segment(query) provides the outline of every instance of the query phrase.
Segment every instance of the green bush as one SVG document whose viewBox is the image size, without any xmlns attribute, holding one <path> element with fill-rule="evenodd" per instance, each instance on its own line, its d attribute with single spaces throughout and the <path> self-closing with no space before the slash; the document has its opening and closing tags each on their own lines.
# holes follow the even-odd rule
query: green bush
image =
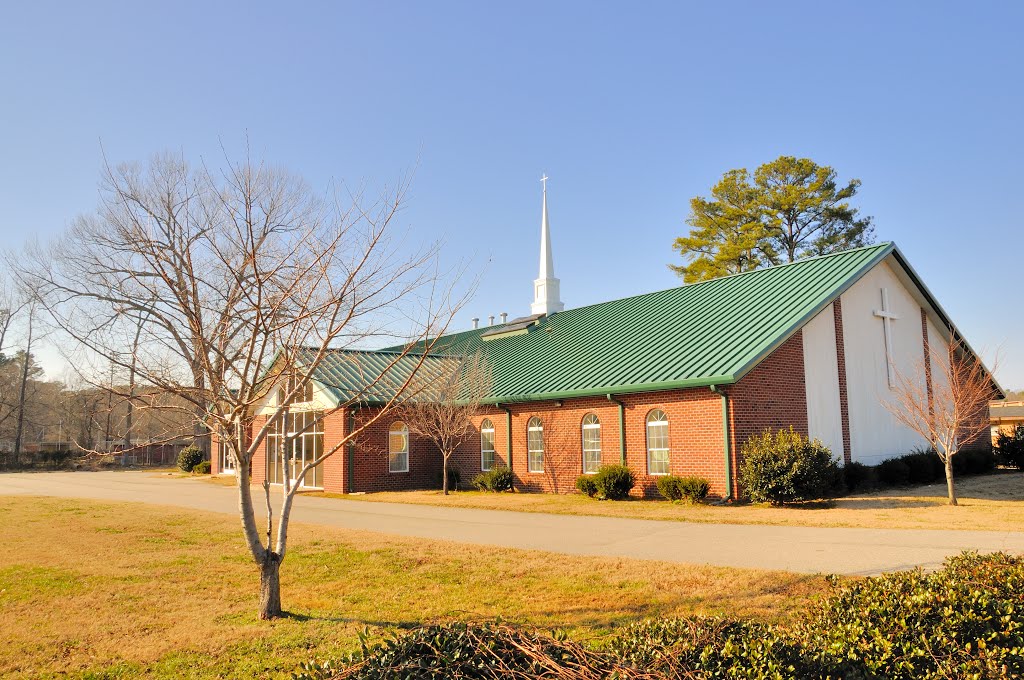
<svg viewBox="0 0 1024 680">
<path fill-rule="evenodd" d="M 740 478 L 746 493 L 755 502 L 767 502 L 778 504 L 811 500 L 823 498 L 834 485 L 839 474 L 839 469 L 829 449 L 817 440 L 811 440 L 797 433 L 792 427 L 787 430 L 781 430 L 774 434 L 767 430 L 762 434 L 750 438 L 742 449 L 743 460 L 740 467 Z"/>
<path fill-rule="evenodd" d="M 930 484 L 943 479 L 945 475 L 944 465 L 938 455 L 933 451 L 917 451 L 899 458 L 908 466 L 908 480 L 910 484 Z"/>
<path fill-rule="evenodd" d="M 621 465 L 606 465 L 600 467 L 593 476 L 593 480 L 596 486 L 598 497 L 610 500 L 621 500 L 627 498 L 636 481 L 633 473 L 628 467 Z"/>
<path fill-rule="evenodd" d="M 879 481 L 886 486 L 905 486 L 909 483 L 910 477 L 910 468 L 905 461 L 898 458 L 883 460 L 877 467 Z"/>
<path fill-rule="evenodd" d="M 1017 425 L 1012 432 L 1008 433 L 1002 431 L 998 434 L 996 446 L 1000 464 L 1020 469 L 1024 469 L 1024 425 Z"/>
<path fill-rule="evenodd" d="M 798 643 L 782 635 L 771 626 L 749 621 L 737 621 L 713 617 L 694 617 L 643 621 L 631 625 L 608 643 L 607 650 L 626 665 L 646 671 L 656 678 L 747 678 L 751 679 L 784 678 L 814 678 L 825 677 L 829 663 L 810 658 Z"/>
<path fill-rule="evenodd" d="M 197 446 L 193 444 L 181 450 L 178 455 L 177 461 L 177 465 L 183 472 L 191 472 L 196 465 L 203 461 L 204 457 L 203 451 Z"/>
<path fill-rule="evenodd" d="M 948 559 L 943 569 L 929 574 L 919 570 L 850 582 L 823 603 L 817 613 L 796 631 L 816 660 L 838 659 L 858 670 L 840 674 L 845 677 L 885 678 L 895 680 L 954 678 L 1015 678 L 1024 676 L 1024 558 L 999 553 L 981 556 L 971 552 Z"/>
<path fill-rule="evenodd" d="M 704 500 L 710 491 L 710 481 L 699 477 L 680 477 L 673 475 L 666 475 L 658 478 L 656 483 L 659 493 L 668 500 L 675 501 L 686 500 L 690 502 L 698 502 Z"/>
<path fill-rule="evenodd" d="M 877 472 L 875 467 L 856 462 L 849 462 L 844 465 L 842 469 L 842 475 L 845 487 L 848 492 L 854 492 L 872 488 L 878 483 Z"/>
<path fill-rule="evenodd" d="M 456 467 L 450 464 L 447 465 L 448 475 L 448 486 L 449 490 L 457 490 L 460 488 L 461 478 L 460 470 Z M 444 480 L 442 471 L 438 470 L 435 474 L 435 484 L 437 489 L 442 489 Z"/>
<path fill-rule="evenodd" d="M 994 469 L 996 461 L 994 453 L 989 449 L 982 450 L 964 450 L 959 452 L 953 456 L 953 466 L 955 475 L 967 475 L 982 474 L 990 472 Z"/>
<path fill-rule="evenodd" d="M 582 475 L 576 479 L 575 486 L 579 492 L 590 497 L 593 497 L 597 495 L 598 489 L 595 481 L 593 475 Z"/>
<path fill-rule="evenodd" d="M 210 461 L 206 461 L 204 460 L 197 464 L 192 468 L 191 472 L 197 474 L 210 474 L 211 470 L 211 465 Z"/>
<path fill-rule="evenodd" d="M 471 482 L 474 487 L 481 491 L 502 492 L 512 490 L 514 483 L 514 475 L 512 471 L 506 467 L 497 467 L 489 471 L 483 472 L 476 476 Z"/>
</svg>

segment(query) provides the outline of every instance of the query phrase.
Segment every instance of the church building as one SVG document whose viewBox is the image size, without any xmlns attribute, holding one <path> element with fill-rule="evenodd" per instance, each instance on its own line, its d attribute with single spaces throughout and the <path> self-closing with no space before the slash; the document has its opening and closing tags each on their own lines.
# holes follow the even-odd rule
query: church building
<svg viewBox="0 0 1024 680">
<path fill-rule="evenodd" d="M 840 461 L 874 464 L 928 445 L 886 411 L 898 375 L 914 375 L 933 349 L 963 338 L 894 243 L 885 243 L 679 287 L 565 310 L 554 266 L 545 184 L 542 207 L 539 271 L 529 315 L 443 336 L 432 351 L 458 355 L 480 352 L 491 371 L 493 388 L 470 436 L 451 459 L 465 486 L 474 475 L 501 465 L 511 468 L 519 491 L 573 492 L 576 478 L 607 464 L 626 464 L 638 480 L 634 493 L 652 495 L 659 475 L 695 475 L 709 479 L 713 497 L 736 497 L 740 492 L 737 471 L 744 442 L 767 429 L 793 428 L 826 444 Z M 442 461 L 434 445 L 414 435 L 398 417 L 378 419 L 353 445 L 330 457 L 301 481 L 305 487 L 343 493 L 439 487 Z M 372 399 L 355 408 L 344 406 L 360 391 L 367 365 L 385 364 L 405 347 L 392 347 L 373 352 L 337 351 L 315 371 L 308 396 L 290 409 L 322 420 L 298 437 L 289 462 L 282 460 L 273 436 L 253 462 L 253 482 L 280 482 L 283 464 L 296 465 L 326 449 L 374 413 Z M 214 473 L 230 473 L 230 462 L 223 453 L 213 460 Z M 968 446 L 988 447 L 987 435 Z"/>
</svg>

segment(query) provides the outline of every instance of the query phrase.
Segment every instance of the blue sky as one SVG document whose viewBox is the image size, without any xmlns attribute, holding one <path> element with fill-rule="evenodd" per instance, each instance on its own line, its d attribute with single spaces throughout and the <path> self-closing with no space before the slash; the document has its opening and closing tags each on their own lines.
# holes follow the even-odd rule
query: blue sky
<svg viewBox="0 0 1024 680">
<path fill-rule="evenodd" d="M 783 154 L 806 156 L 864 182 L 857 205 L 875 219 L 879 240 L 895 240 L 972 343 L 986 352 L 1002 349 L 1000 377 L 1006 387 L 1024 387 L 1024 321 L 1018 285 L 1024 216 L 1019 207 L 1024 171 L 1022 5 L 1010 3 L 655 3 L 522 1 L 513 3 L 452 2 L 304 3 L 5 3 L 0 27 L 0 241 L 10 244 L 59 233 L 75 215 L 94 208 L 102 147 L 111 161 L 143 160 L 156 151 L 178 148 L 191 158 L 219 162 L 221 145 L 236 153 L 249 137 L 253 150 L 323 186 L 330 180 L 380 185 L 415 169 L 414 185 L 401 222 L 424 240 L 443 238 L 448 262 L 469 258 L 483 277 L 479 292 L 457 324 L 467 327 L 471 316 L 527 313 L 537 266 L 541 172 L 547 172 L 556 269 L 568 307 L 679 285 L 665 264 L 675 260 L 669 244 L 684 230 L 689 198 L 705 192 L 729 168 L 755 166 Z"/>
</svg>

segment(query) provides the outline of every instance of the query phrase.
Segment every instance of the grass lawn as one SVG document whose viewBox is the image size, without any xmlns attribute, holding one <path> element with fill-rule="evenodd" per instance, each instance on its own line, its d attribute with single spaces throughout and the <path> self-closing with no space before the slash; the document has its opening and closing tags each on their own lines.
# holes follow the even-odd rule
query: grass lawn
<svg viewBox="0 0 1024 680">
<path fill-rule="evenodd" d="M 633 499 L 615 502 L 595 500 L 579 494 L 490 493 L 474 491 L 461 491 L 445 497 L 438 491 L 385 492 L 344 497 L 369 502 L 392 502 L 577 515 L 593 515 L 709 523 L 794 525 L 828 527 L 902 528 L 925 529 L 978 529 L 1008 531 L 1024 531 L 1024 472 L 1000 471 L 994 474 L 963 478 L 956 483 L 960 505 L 954 508 L 947 505 L 945 483 L 902 489 L 894 489 L 839 498 L 825 503 L 804 504 L 779 508 L 765 505 L 740 504 L 724 506 L 677 504 L 660 499 Z"/>
<path fill-rule="evenodd" d="M 72 677 L 85 678 L 229 678 L 284 677 L 303 660 L 338 655 L 357 646 L 357 632 L 368 626 L 372 633 L 447 618 L 497 618 L 549 628 L 558 627 L 581 637 L 598 636 L 627 623 L 651 616 L 713 613 L 783 622 L 801 616 L 804 606 L 827 590 L 824 578 L 793 574 L 604 558 L 588 558 L 391 537 L 362 532 L 294 525 L 291 549 L 282 570 L 283 600 L 290 617 L 269 623 L 255 620 L 257 572 L 246 552 L 237 519 L 230 516 L 149 505 L 31 497 L 0 497 L 0 533 L 5 547 L 0 556 L 0 676 L 6 678 Z"/>
</svg>

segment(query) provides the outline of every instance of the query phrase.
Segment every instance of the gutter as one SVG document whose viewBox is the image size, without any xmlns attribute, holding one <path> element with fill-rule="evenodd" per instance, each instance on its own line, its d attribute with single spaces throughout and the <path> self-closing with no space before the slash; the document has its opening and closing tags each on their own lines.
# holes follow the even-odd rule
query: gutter
<svg viewBox="0 0 1024 680">
<path fill-rule="evenodd" d="M 733 489 L 733 479 L 731 461 L 731 451 L 729 421 L 728 398 L 727 394 L 715 385 L 709 385 L 711 392 L 721 396 L 722 411 L 723 445 L 724 453 L 724 469 L 727 492 L 721 502 L 724 503 L 729 502 L 733 497 L 732 493 Z"/>
<path fill-rule="evenodd" d="M 625 403 L 615 398 L 610 393 L 605 396 L 609 401 L 618 405 L 619 409 L 620 447 L 620 455 L 621 463 L 624 467 L 627 462 L 626 437 L 625 426 Z"/>
</svg>

